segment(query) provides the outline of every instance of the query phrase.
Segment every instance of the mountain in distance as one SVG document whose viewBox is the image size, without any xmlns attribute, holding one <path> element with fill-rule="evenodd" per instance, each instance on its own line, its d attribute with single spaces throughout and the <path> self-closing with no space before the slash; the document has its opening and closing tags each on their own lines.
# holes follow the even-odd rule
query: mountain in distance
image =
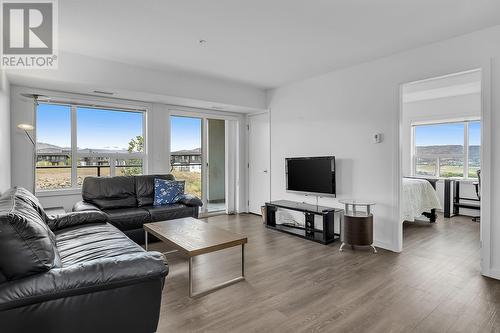
<svg viewBox="0 0 500 333">
<path fill-rule="evenodd" d="M 55 145 L 42 142 L 37 142 L 37 154 L 45 155 L 56 154 L 69 154 L 71 151 L 71 147 L 62 147 Z M 123 149 L 108 149 L 110 148 L 98 149 L 81 148 L 77 148 L 79 153 L 107 153 L 111 152 L 115 153 L 127 152 L 127 150 Z M 193 148 L 195 149 L 180 150 L 171 152 L 171 155 L 201 155 L 201 148 Z"/>
<path fill-rule="evenodd" d="M 434 145 L 430 146 L 416 146 L 416 152 L 419 156 L 420 154 L 424 155 L 447 155 L 454 154 L 459 155 L 464 153 L 464 149 L 463 145 Z M 469 148 L 469 157 L 472 159 L 480 158 L 480 145 L 470 145 Z"/>
</svg>

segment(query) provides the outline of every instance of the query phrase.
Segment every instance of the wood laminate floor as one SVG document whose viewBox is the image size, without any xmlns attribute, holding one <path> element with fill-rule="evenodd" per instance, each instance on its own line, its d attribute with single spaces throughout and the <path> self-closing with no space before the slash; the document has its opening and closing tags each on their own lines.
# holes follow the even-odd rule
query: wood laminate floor
<svg viewBox="0 0 500 333">
<path fill-rule="evenodd" d="M 197 299 L 188 298 L 188 262 L 178 253 L 167 255 L 170 267 L 164 290 L 158 332 L 468 332 L 500 332 L 500 282 L 479 275 L 479 225 L 464 217 L 449 219 L 440 218 L 436 224 L 416 223 L 404 225 L 404 253 L 398 254 L 382 250 L 376 255 L 367 250 L 338 252 L 339 242 L 326 246 L 265 228 L 260 217 L 246 214 L 240 215 L 210 217 L 208 223 L 229 230 L 248 235 L 246 250 L 246 280 Z M 240 247 L 198 257 L 195 261 L 196 286 L 204 288 L 209 284 L 238 276 L 239 271 Z M 152 248 L 164 251 L 169 249 L 157 242 Z"/>
</svg>

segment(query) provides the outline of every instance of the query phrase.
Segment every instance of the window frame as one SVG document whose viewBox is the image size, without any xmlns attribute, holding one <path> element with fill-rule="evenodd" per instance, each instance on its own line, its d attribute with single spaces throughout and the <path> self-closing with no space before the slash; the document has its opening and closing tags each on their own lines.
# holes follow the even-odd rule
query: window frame
<svg viewBox="0 0 500 333">
<path fill-rule="evenodd" d="M 81 192 L 81 186 L 78 185 L 78 159 L 88 157 L 98 157 L 109 158 L 110 176 L 116 175 L 116 170 L 115 165 L 117 160 L 132 159 L 138 159 L 142 160 L 142 170 L 143 174 L 147 174 L 148 160 L 147 120 L 148 111 L 148 107 L 145 105 L 110 103 L 103 102 L 89 103 L 89 101 L 85 101 L 67 100 L 57 101 L 50 99 L 45 100 L 41 99 L 37 102 L 41 104 L 62 105 L 70 107 L 71 150 L 71 186 L 66 188 L 48 189 L 40 189 L 36 187 L 36 162 L 38 158 L 38 154 L 35 149 L 34 175 L 35 179 L 35 191 L 36 195 L 47 196 L 62 194 L 76 194 Z M 121 112 L 133 112 L 142 114 L 142 133 L 144 140 L 144 152 L 140 153 L 78 153 L 77 133 L 78 129 L 77 118 L 77 110 L 79 107 L 84 108 L 93 108 L 103 110 Z M 34 134 L 36 143 L 39 141 L 35 130 Z M 38 115 L 38 108 L 35 111 L 35 120 Z"/>
<path fill-rule="evenodd" d="M 451 177 L 444 177 L 440 175 L 440 158 L 463 158 L 464 162 L 463 169 L 463 176 L 457 178 L 466 179 L 477 179 L 477 177 L 469 177 L 469 155 L 470 147 L 469 128 L 471 123 L 481 122 L 481 118 L 469 118 L 471 119 L 457 120 L 451 120 L 431 122 L 420 122 L 411 124 L 412 145 L 411 149 L 412 167 L 412 175 L 418 177 L 425 176 L 417 174 L 417 159 L 420 158 L 432 159 L 436 161 L 436 170 L 433 176 L 440 179 L 453 178 Z M 463 124 L 464 128 L 463 146 L 464 148 L 464 152 L 460 154 L 417 154 L 416 137 L 416 128 L 421 126 L 444 125 L 446 124 Z M 482 128 L 480 128 L 481 132 Z"/>
</svg>

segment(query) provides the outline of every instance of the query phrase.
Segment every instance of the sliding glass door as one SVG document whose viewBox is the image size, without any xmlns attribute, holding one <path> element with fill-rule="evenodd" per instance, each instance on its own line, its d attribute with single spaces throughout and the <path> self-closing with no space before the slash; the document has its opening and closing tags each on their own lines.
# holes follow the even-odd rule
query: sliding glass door
<svg viewBox="0 0 500 333">
<path fill-rule="evenodd" d="M 171 173 L 179 180 L 185 180 L 185 192 L 195 195 L 203 200 L 202 213 L 212 213 L 226 210 L 226 187 L 225 183 L 226 171 L 226 137 L 225 120 L 175 115 L 171 115 L 170 120 L 170 131 L 171 135 L 170 146 L 170 159 Z"/>
<path fill-rule="evenodd" d="M 170 161 L 171 173 L 179 180 L 185 180 L 185 192 L 191 194 L 195 195 L 200 198 L 203 198 L 202 189 L 202 119 L 189 117 L 175 116 L 170 116 L 171 139 L 170 144 Z"/>
<path fill-rule="evenodd" d="M 226 201 L 225 178 L 226 174 L 225 169 L 225 153 L 226 149 L 225 144 L 225 120 L 217 119 L 207 119 L 207 170 L 207 194 L 206 198 L 207 204 L 207 211 L 209 212 L 222 211 L 226 209 Z"/>
</svg>

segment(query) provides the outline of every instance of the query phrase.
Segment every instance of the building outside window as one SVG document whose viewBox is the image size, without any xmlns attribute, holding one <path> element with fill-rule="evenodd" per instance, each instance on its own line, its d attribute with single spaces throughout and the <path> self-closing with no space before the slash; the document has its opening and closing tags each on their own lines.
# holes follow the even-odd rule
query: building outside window
<svg viewBox="0 0 500 333">
<path fill-rule="evenodd" d="M 133 175 L 142 174 L 146 154 L 144 138 L 144 111 L 127 111 L 116 109 L 85 107 L 77 105 L 66 105 L 46 103 L 40 103 L 37 108 L 36 141 L 36 166 L 35 170 L 37 190 L 53 190 L 75 188 L 81 187 L 84 178 L 88 176 L 100 176 Z"/>
<path fill-rule="evenodd" d="M 480 150 L 481 134 L 480 121 L 466 121 L 462 122 L 454 122 L 418 125 L 413 125 L 413 174 L 419 176 L 432 176 L 444 178 L 454 177 L 469 178 L 477 178 L 477 172 L 480 168 L 481 163 L 480 158 Z"/>
</svg>

